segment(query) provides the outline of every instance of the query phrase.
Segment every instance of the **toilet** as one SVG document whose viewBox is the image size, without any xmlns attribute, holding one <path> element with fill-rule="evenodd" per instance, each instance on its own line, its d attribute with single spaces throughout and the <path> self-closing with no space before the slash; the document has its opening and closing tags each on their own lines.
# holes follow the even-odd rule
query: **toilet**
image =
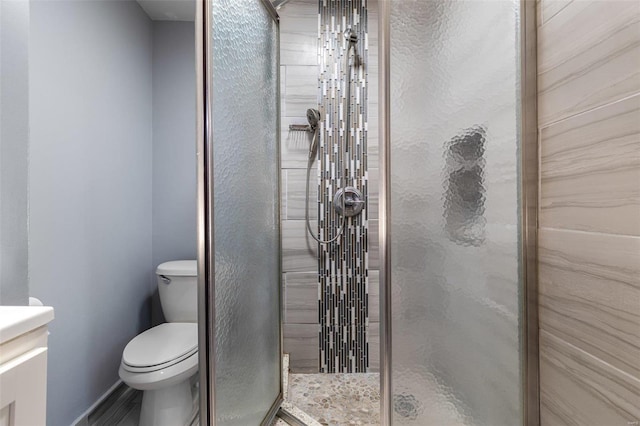
<svg viewBox="0 0 640 426">
<path fill-rule="evenodd" d="M 129 386 L 143 391 L 143 396 L 139 426 L 183 426 L 189 423 L 197 410 L 196 400 L 192 394 L 192 379 L 198 370 L 197 295 L 197 268 L 195 260 L 181 260 L 162 263 L 156 270 L 158 290 L 163 312 L 167 322 L 145 331 L 131 340 L 124 349 L 119 370 L 120 378 Z"/>
</svg>

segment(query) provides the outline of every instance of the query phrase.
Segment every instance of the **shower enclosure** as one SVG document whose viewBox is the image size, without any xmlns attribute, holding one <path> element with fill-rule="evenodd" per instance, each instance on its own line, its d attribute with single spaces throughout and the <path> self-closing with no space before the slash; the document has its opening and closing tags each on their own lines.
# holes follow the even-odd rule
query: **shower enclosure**
<svg viewBox="0 0 640 426">
<path fill-rule="evenodd" d="M 382 245 L 386 325 L 383 340 L 385 409 L 384 418 L 394 424 L 466 424 L 489 425 L 537 424 L 537 346 L 534 326 L 536 322 L 534 262 L 536 187 L 536 150 L 535 121 L 535 67 L 533 51 L 534 2 L 504 1 L 441 1 L 393 0 L 382 2 L 381 42 L 383 90 L 381 175 L 385 176 L 381 197 Z"/>
<path fill-rule="evenodd" d="M 378 223 L 380 259 L 380 339 L 381 423 L 387 425 L 506 425 L 538 423 L 535 233 L 537 202 L 537 155 L 535 95 L 535 1 L 317 0 L 320 15 L 329 2 L 348 15 L 356 8 L 373 8 L 379 25 L 357 41 L 361 56 L 374 36 L 379 47 L 374 63 L 379 64 L 378 117 L 380 193 Z M 280 225 L 280 98 L 279 25 L 277 12 L 269 0 L 204 0 L 198 3 L 197 35 L 199 58 L 199 276 L 201 424 L 230 425 L 270 424 L 283 398 L 281 359 L 283 352 Z M 324 167 L 334 167 L 321 138 L 319 159 Z M 358 96 L 367 96 L 365 73 L 360 75 Z M 326 132 L 325 115 L 314 112 L 315 124 Z M 319 371 L 329 371 L 332 366 L 321 357 Z M 316 235 L 326 239 L 336 234 L 325 230 Z"/>
<path fill-rule="evenodd" d="M 200 424 L 235 425 L 259 425 L 273 417 L 282 400 L 281 363 L 280 272 L 279 183 L 278 168 L 279 156 L 278 133 L 279 104 L 278 97 L 278 19 L 271 3 L 258 0 L 215 0 L 198 3 L 197 22 L 200 79 L 198 160 L 199 194 L 199 317 L 201 381 Z"/>
</svg>

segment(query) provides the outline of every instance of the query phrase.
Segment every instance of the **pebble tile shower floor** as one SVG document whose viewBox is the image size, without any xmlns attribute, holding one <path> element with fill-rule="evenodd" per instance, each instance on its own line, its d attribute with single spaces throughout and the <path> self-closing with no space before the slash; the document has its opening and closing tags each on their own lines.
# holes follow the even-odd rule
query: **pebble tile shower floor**
<svg viewBox="0 0 640 426">
<path fill-rule="evenodd" d="M 380 408 L 379 373 L 361 373 L 347 374 L 341 373 L 339 374 L 289 374 L 288 401 L 314 418 L 323 425 L 337 426 L 350 425 L 380 425 Z"/>
</svg>

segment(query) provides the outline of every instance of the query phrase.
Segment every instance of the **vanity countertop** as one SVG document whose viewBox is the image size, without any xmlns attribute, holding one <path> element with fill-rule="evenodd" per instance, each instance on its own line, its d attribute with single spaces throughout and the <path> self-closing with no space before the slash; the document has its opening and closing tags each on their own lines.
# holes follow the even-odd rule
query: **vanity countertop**
<svg viewBox="0 0 640 426">
<path fill-rule="evenodd" d="M 40 306 L 0 306 L 0 344 L 2 344 L 31 331 L 48 323 L 54 319 L 54 311 L 52 307 Z"/>
</svg>

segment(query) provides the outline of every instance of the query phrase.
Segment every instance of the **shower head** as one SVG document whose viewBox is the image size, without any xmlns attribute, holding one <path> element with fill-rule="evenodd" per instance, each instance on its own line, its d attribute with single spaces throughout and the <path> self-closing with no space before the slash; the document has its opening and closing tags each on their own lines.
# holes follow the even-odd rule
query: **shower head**
<svg viewBox="0 0 640 426">
<path fill-rule="evenodd" d="M 318 127 L 321 116 L 319 111 L 316 109 L 307 109 L 307 117 L 311 131 L 313 132 L 313 136 L 312 141 L 309 148 L 309 160 L 311 164 L 314 161 L 317 153 L 318 147 Z"/>
<path fill-rule="evenodd" d="M 311 108 L 309 109 L 308 109 L 306 114 L 309 125 L 312 131 L 314 131 L 317 129 L 320 119 L 320 113 L 317 109 L 313 109 Z"/>
<path fill-rule="evenodd" d="M 357 61 L 357 57 L 356 46 L 358 41 L 358 37 L 356 33 L 353 29 L 349 28 L 344 32 L 344 36 L 347 42 L 345 59 L 346 57 L 346 65 L 349 66 L 354 65 Z M 350 54 L 353 50 L 353 56 Z"/>
</svg>

